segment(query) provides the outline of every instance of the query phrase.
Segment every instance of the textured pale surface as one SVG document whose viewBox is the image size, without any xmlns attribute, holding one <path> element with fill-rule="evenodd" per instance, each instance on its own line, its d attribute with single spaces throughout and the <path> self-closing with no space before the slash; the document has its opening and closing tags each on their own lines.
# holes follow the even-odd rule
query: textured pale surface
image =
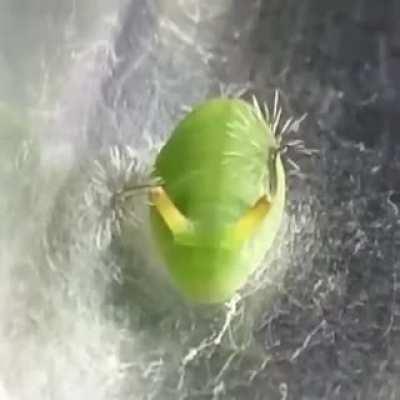
<svg viewBox="0 0 400 400">
<path fill-rule="evenodd" d="M 25 140 L 17 135 L 0 149 L 0 234 L 0 400 L 116 399 L 121 400 L 233 399 L 306 400 L 390 400 L 399 398 L 399 183 L 399 13 L 397 0 L 365 0 L 324 2 L 320 0 L 220 1 L 130 1 L 118 18 L 116 1 L 110 1 L 111 12 L 103 9 L 98 1 L 23 2 L 0 0 L 0 98 L 16 107 L 16 114 L 31 114 L 32 124 Z M 143 169 L 183 114 L 182 105 L 191 105 L 207 97 L 251 86 L 260 100 L 272 100 L 272 89 L 282 88 L 282 102 L 289 114 L 309 114 L 297 136 L 320 150 L 320 158 L 308 158 L 288 152 L 302 170 L 289 173 L 288 208 L 281 246 L 267 264 L 270 268 L 255 275 L 243 293 L 224 306 L 213 308 L 190 308 L 171 292 L 159 270 L 144 268 L 140 253 L 143 230 L 126 238 L 134 249 L 128 253 L 109 248 L 109 193 L 123 184 L 134 169 L 131 160 L 136 157 Z M 284 264 L 289 272 L 285 280 L 269 277 Z M 40 142 L 40 163 L 32 150 L 32 136 Z M 106 30 L 114 25 L 116 36 L 110 37 Z M 51 240 L 43 241 L 47 230 Z M 103 167 L 92 165 L 95 158 Z"/>
</svg>

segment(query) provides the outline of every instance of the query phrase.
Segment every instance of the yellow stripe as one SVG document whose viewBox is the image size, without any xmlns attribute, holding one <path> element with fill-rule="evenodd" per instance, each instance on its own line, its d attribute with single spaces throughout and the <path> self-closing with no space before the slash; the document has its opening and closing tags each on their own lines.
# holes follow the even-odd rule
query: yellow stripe
<svg viewBox="0 0 400 400">
<path fill-rule="evenodd" d="M 189 220 L 179 211 L 163 188 L 159 186 L 150 190 L 150 199 L 153 205 L 157 210 L 164 221 L 173 234 L 181 234 L 187 232 L 190 228 L 191 225 Z"/>
</svg>

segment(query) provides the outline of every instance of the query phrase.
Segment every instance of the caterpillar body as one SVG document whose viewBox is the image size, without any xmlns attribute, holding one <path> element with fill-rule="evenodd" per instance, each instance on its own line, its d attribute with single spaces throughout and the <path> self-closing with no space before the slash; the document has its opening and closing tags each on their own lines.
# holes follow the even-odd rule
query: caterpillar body
<svg viewBox="0 0 400 400">
<path fill-rule="evenodd" d="M 198 303 L 214 303 L 226 301 L 245 284 L 251 274 L 260 263 L 273 243 L 280 226 L 284 210 L 285 196 L 285 173 L 279 150 L 280 143 L 276 133 L 280 115 L 264 115 L 256 102 L 252 104 L 240 99 L 216 98 L 196 106 L 178 125 L 156 158 L 153 175 L 162 183 L 150 192 L 151 205 L 150 216 L 153 235 L 175 285 L 191 300 Z"/>
</svg>

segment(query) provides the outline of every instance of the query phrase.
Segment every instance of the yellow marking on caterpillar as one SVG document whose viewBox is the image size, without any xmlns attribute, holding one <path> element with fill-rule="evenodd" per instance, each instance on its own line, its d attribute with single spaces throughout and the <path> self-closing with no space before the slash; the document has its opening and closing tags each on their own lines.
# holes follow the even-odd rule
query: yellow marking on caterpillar
<svg viewBox="0 0 400 400">
<path fill-rule="evenodd" d="M 173 234 L 177 235 L 185 233 L 190 230 L 191 224 L 189 220 L 179 211 L 163 188 L 159 186 L 150 190 L 150 199 L 152 203 L 158 211 L 164 221 Z"/>
<path fill-rule="evenodd" d="M 233 228 L 232 235 L 234 241 L 241 243 L 249 239 L 255 233 L 257 229 L 263 221 L 269 210 L 271 206 L 271 204 L 268 200 L 266 195 L 263 195 L 240 219 Z"/>
</svg>

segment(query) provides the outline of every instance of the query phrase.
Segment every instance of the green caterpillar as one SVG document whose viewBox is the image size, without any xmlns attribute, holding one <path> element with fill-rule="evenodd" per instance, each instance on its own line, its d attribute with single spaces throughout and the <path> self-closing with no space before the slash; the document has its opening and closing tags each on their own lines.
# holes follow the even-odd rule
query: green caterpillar
<svg viewBox="0 0 400 400">
<path fill-rule="evenodd" d="M 186 297 L 197 303 L 215 303 L 227 300 L 246 283 L 250 275 L 260 263 L 273 242 L 282 221 L 285 199 L 285 173 L 280 154 L 280 140 L 276 134 L 281 112 L 275 106 L 273 115 L 263 115 L 257 103 L 251 104 L 239 99 L 217 98 L 196 106 L 178 125 L 156 159 L 154 167 L 154 176 L 160 179 L 161 185 L 150 190 L 151 209 L 150 214 L 153 235 L 173 280 Z"/>
</svg>

